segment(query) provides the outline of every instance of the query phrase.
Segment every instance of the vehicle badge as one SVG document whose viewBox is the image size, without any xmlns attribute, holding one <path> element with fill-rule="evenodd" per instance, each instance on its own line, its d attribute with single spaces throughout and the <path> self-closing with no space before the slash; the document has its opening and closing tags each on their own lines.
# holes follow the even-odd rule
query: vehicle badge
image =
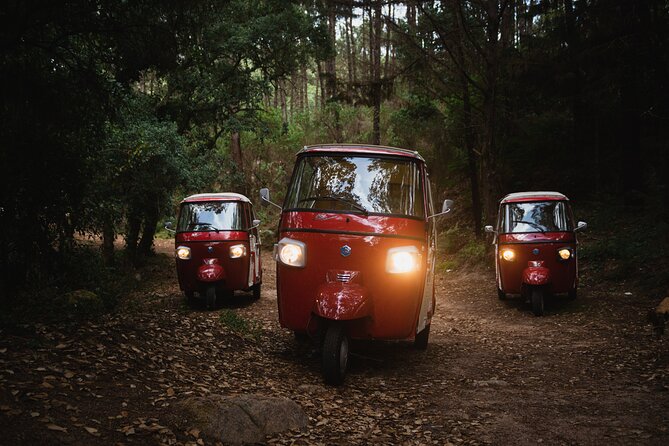
<svg viewBox="0 0 669 446">
<path fill-rule="evenodd" d="M 211 253 L 214 251 L 214 247 L 212 246 L 208 246 L 207 250 L 210 254 Z"/>
<path fill-rule="evenodd" d="M 348 257 L 351 253 L 352 250 L 351 249 L 348 245 L 345 245 L 340 248 L 340 254 L 344 257 Z"/>
<path fill-rule="evenodd" d="M 540 249 L 537 248 L 533 249 L 532 253 L 535 255 L 538 255 L 540 251 L 538 250 Z"/>
</svg>

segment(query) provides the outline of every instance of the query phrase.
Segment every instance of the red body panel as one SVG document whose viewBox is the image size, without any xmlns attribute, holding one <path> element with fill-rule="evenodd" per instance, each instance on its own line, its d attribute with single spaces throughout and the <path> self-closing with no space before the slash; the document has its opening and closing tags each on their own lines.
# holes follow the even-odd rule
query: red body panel
<svg viewBox="0 0 669 446">
<path fill-rule="evenodd" d="M 577 260 L 575 256 L 565 261 L 558 258 L 558 250 L 562 248 L 570 248 L 576 253 L 576 240 L 573 232 L 559 232 L 554 233 L 538 233 L 500 234 L 497 241 L 496 258 L 498 287 L 505 293 L 516 294 L 522 294 L 523 284 L 547 285 L 552 293 L 566 293 L 577 287 Z M 501 256 L 501 251 L 508 248 L 512 249 L 516 253 L 513 261 L 505 261 Z M 528 267 L 529 261 L 543 261 L 543 267 Z"/>
<path fill-rule="evenodd" d="M 244 231 L 201 231 L 197 232 L 181 232 L 176 234 L 175 241 L 175 247 L 186 246 L 191 249 L 191 258 L 187 260 L 176 259 L 178 279 L 181 289 L 187 292 L 201 291 L 203 281 L 209 282 L 216 281 L 224 290 L 244 290 L 248 288 L 249 263 L 251 259 L 248 233 Z M 240 258 L 232 259 L 229 255 L 230 246 L 244 243 L 248 254 Z M 217 259 L 218 264 L 210 265 L 205 265 L 205 259 Z"/>
<path fill-rule="evenodd" d="M 286 237 L 304 242 L 306 246 L 306 266 L 302 268 L 289 267 L 277 262 L 277 292 L 281 326 L 298 331 L 307 331 L 314 313 L 338 320 L 360 319 L 362 323 L 352 327 L 350 335 L 354 337 L 385 339 L 408 339 L 414 336 L 422 299 L 426 264 L 426 224 L 424 220 L 396 217 L 303 211 L 299 212 L 284 212 L 280 224 L 279 239 Z M 422 254 L 422 264 L 420 270 L 412 273 L 395 275 L 386 272 L 386 258 L 389 249 L 400 246 L 415 246 Z M 339 271 L 352 274 L 349 283 L 337 282 L 335 278 Z M 340 248 L 347 244 L 351 249 L 350 255 L 345 257 L 340 254 Z"/>
</svg>

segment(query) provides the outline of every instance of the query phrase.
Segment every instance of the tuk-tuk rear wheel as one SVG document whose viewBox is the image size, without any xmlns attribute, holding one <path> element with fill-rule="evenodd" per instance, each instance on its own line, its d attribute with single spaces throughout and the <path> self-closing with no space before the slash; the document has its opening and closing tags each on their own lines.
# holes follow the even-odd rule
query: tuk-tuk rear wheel
<svg viewBox="0 0 669 446">
<path fill-rule="evenodd" d="M 195 298 L 195 296 L 193 291 L 184 291 L 184 295 L 188 303 L 193 303 Z"/>
<path fill-rule="evenodd" d="M 324 378 L 326 383 L 332 385 L 338 385 L 342 384 L 348 367 L 349 345 L 349 341 L 344 328 L 341 324 L 334 323 L 329 325 L 325 334 L 322 356 L 322 365 Z"/>
<path fill-rule="evenodd" d="M 539 288 L 533 288 L 531 292 L 531 303 L 533 312 L 535 316 L 543 316 L 544 312 L 544 291 Z"/>
<path fill-rule="evenodd" d="M 206 292 L 206 300 L 207 306 L 209 309 L 213 309 L 215 307 L 216 303 L 216 289 L 214 285 L 207 287 Z"/>
<path fill-rule="evenodd" d="M 577 297 L 577 290 L 575 287 L 574 289 L 569 291 L 568 294 L 568 299 L 571 300 L 575 300 Z"/>
<path fill-rule="evenodd" d="M 419 350 L 426 350 L 428 345 L 431 324 L 427 324 L 420 332 L 416 334 L 414 341 L 414 347 Z"/>
</svg>

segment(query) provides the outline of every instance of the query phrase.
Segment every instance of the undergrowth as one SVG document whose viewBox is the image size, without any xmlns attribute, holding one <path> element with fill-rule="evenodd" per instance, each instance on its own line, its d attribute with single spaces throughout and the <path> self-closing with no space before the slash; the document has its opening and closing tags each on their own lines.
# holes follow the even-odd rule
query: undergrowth
<svg viewBox="0 0 669 446">
<path fill-rule="evenodd" d="M 122 251 L 116 252 L 113 264 L 109 266 L 105 264 L 97 246 L 79 245 L 74 247 L 52 271 L 20 289 L 0 302 L 0 326 L 6 329 L 36 322 L 53 322 L 94 318 L 114 310 L 122 297 L 132 291 L 153 285 L 150 280 L 150 272 L 158 269 L 163 256 L 158 256 L 142 259 L 141 266 L 135 266 L 138 262 L 131 262 Z"/>
</svg>

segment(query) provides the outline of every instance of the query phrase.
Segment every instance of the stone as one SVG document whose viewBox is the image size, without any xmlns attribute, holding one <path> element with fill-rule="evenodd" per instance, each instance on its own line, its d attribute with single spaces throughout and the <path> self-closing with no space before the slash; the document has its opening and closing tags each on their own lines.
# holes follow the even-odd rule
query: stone
<svg viewBox="0 0 669 446">
<path fill-rule="evenodd" d="M 259 395 L 243 395 L 227 397 L 219 395 L 211 395 L 206 397 L 191 397 L 176 402 L 173 406 L 174 410 L 172 422 L 178 428 L 184 431 L 199 429 L 203 435 L 212 438 L 225 444 L 236 445 L 263 442 L 267 435 L 293 430 L 304 430 L 308 424 L 308 418 L 300 406 L 290 399 L 277 397 L 270 397 Z"/>
</svg>

